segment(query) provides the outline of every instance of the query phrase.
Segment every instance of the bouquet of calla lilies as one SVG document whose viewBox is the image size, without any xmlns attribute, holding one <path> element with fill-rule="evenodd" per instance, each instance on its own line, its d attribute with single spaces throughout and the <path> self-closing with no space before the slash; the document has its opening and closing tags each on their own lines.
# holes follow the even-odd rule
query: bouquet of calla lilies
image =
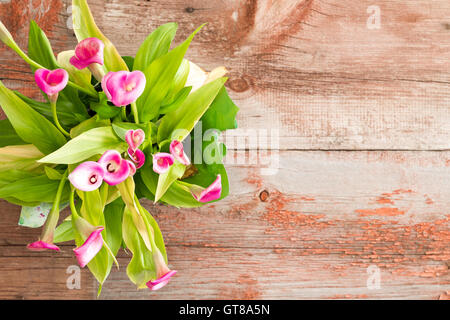
<svg viewBox="0 0 450 320">
<path fill-rule="evenodd" d="M 13 50 L 31 66 L 37 87 L 43 92 L 43 100 L 36 101 L 7 88 L 0 81 L 0 106 L 8 118 L 0 121 L 0 198 L 22 207 L 22 212 L 32 212 L 24 220 L 37 213 L 41 219 L 42 233 L 38 241 L 28 244 L 28 249 L 36 251 L 50 250 L 59 251 L 58 243 L 75 241 L 74 253 L 81 267 L 87 266 L 99 283 L 99 293 L 114 263 L 119 267 L 116 257 L 121 247 L 132 256 L 127 268 L 127 275 L 138 288 L 159 289 L 167 284 L 176 271 L 169 268 L 164 242 L 156 220 L 140 203 L 143 198 L 180 208 L 194 208 L 222 199 L 229 194 L 227 174 L 222 162 L 227 148 L 218 140 L 222 131 L 236 128 L 237 106 L 230 100 L 225 87 L 227 69 L 220 67 L 208 73 L 183 57 L 199 28 L 181 44 L 171 49 L 178 24 L 170 23 L 160 26 L 147 37 L 134 57 L 121 56 L 113 45 L 96 26 L 86 0 L 73 0 L 73 27 L 79 43 L 74 50 L 62 52 L 55 56 L 47 37 L 34 21 L 30 23 L 28 50 L 27 54 L 19 47 L 4 25 L 0 21 L 0 40 Z M 71 215 L 60 220 L 60 209 L 70 206 Z"/>
</svg>

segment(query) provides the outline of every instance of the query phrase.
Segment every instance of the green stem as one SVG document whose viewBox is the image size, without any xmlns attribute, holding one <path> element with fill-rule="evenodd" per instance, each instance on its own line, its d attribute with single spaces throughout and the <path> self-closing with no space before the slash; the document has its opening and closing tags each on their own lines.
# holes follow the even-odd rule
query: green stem
<svg viewBox="0 0 450 320">
<path fill-rule="evenodd" d="M 54 101 L 52 101 L 50 102 L 53 115 L 53 117 L 55 124 L 57 127 L 65 136 L 70 137 L 70 135 L 67 131 L 63 129 L 59 122 L 57 114 L 56 106 L 56 102 Z"/>
<path fill-rule="evenodd" d="M 121 108 L 122 108 L 121 112 L 122 110 L 121 118 L 122 116 L 122 121 L 125 121 L 126 123 L 127 117 L 126 110 L 126 106 L 122 106 Z"/>
<path fill-rule="evenodd" d="M 52 243 L 53 241 L 54 230 L 55 230 L 59 217 L 59 206 L 61 199 L 61 197 L 68 174 L 68 171 L 66 170 L 62 178 L 58 187 L 54 202 L 51 210 L 47 218 L 46 224 L 44 228 L 42 233 L 41 240 L 45 242 Z"/>
<path fill-rule="evenodd" d="M 132 102 L 134 103 L 131 103 L 131 108 L 134 118 L 136 124 L 139 124 L 139 118 L 138 113 L 137 106 L 136 102 Z"/>
</svg>

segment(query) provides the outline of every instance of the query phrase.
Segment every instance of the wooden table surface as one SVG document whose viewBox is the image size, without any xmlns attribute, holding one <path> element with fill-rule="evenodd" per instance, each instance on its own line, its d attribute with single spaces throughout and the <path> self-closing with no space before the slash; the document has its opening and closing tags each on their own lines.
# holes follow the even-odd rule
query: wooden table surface
<svg viewBox="0 0 450 320">
<path fill-rule="evenodd" d="M 230 72 L 227 88 L 240 108 L 236 141 L 251 132 L 276 134 L 268 158 L 274 160 L 273 172 L 263 170 L 265 149 L 251 143 L 232 147 L 227 159 L 232 194 L 222 202 L 199 209 L 181 210 L 146 203 L 146 207 L 155 215 L 165 236 L 170 266 L 180 272 L 169 285 L 158 292 L 138 291 L 126 276 L 125 266 L 129 258 L 124 252 L 120 254 L 121 271 L 113 270 L 100 298 L 113 299 L 448 299 L 450 294 L 450 89 L 450 2 L 446 0 L 279 0 L 151 0 L 88 0 L 97 22 L 123 55 L 134 55 L 141 41 L 158 25 L 172 21 L 179 21 L 178 43 L 203 22 L 209 23 L 195 39 L 186 57 L 208 70 L 224 64 Z M 66 286 L 68 267 L 77 264 L 69 244 L 59 253 L 32 253 L 24 247 L 36 238 L 41 230 L 17 227 L 20 208 L 0 200 L 0 299 L 94 299 L 98 285 L 86 269 L 81 272 L 81 289 L 69 290 Z M 0 17 L 22 47 L 26 48 L 29 19 L 35 19 L 48 34 L 56 53 L 74 48 L 77 40 L 67 25 L 71 10 L 69 0 L 1 0 Z M 28 67 L 11 51 L 0 45 L 0 78 L 8 86 L 32 97 L 39 95 Z M 370 281 L 379 274 L 379 286 Z M 379 8 L 379 29 L 374 23 Z"/>
</svg>

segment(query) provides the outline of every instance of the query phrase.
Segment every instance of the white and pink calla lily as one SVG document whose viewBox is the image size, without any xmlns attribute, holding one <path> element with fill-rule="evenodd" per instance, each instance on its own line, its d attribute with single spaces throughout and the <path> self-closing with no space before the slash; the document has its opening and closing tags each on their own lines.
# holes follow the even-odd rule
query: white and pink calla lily
<svg viewBox="0 0 450 320">
<path fill-rule="evenodd" d="M 191 189 L 191 192 L 194 198 L 198 201 L 204 203 L 210 202 L 219 199 L 221 195 L 222 188 L 221 179 L 221 175 L 219 174 L 216 179 L 211 185 L 204 189 L 203 188 L 199 188 Z"/>
<path fill-rule="evenodd" d="M 174 140 L 170 145 L 170 152 L 174 157 L 174 158 L 182 164 L 187 166 L 191 164 L 190 160 L 184 152 L 184 148 L 182 143 L 176 140 Z"/>
<path fill-rule="evenodd" d="M 114 150 L 107 150 L 98 161 L 99 165 L 104 169 L 104 181 L 112 186 L 119 184 L 124 181 L 129 177 L 131 171 L 129 163 L 126 160 L 122 159 L 121 155 L 118 151 Z"/>
<path fill-rule="evenodd" d="M 86 266 L 97 254 L 101 250 L 103 246 L 103 239 L 101 233 L 104 229 L 104 227 L 99 227 L 92 231 L 82 246 L 78 247 L 73 250 L 75 254 L 79 264 L 82 268 Z"/>
<path fill-rule="evenodd" d="M 91 161 L 87 161 L 79 165 L 68 177 L 70 181 L 75 188 L 79 190 L 88 192 L 93 191 L 99 188 L 103 181 L 105 174 L 105 170 L 99 163 Z"/>
<path fill-rule="evenodd" d="M 174 158 L 171 154 L 165 153 L 158 153 L 154 155 L 153 156 L 153 171 L 159 174 L 163 174 L 168 171 L 170 167 L 174 164 Z"/>
</svg>

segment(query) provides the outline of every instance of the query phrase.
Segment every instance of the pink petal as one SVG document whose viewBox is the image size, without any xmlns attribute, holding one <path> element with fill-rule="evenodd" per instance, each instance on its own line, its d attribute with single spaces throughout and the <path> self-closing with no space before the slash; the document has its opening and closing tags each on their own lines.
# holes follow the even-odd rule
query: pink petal
<svg viewBox="0 0 450 320">
<path fill-rule="evenodd" d="M 103 168 L 105 173 L 104 176 L 104 181 L 112 186 L 119 184 L 124 181 L 129 177 L 130 173 L 130 167 L 128 163 L 124 160 L 122 158 L 119 152 L 115 150 L 108 150 L 101 157 L 98 162 Z"/>
<path fill-rule="evenodd" d="M 166 172 L 173 164 L 174 162 L 174 158 L 171 154 L 165 153 L 158 153 L 154 155 L 153 156 L 153 170 L 157 173 L 162 174 Z"/>
<path fill-rule="evenodd" d="M 104 227 L 99 227 L 94 231 L 92 232 L 83 245 L 74 249 L 75 254 L 77 258 L 79 264 L 82 268 L 86 266 L 96 255 L 101 249 L 103 245 L 103 239 L 101 233 L 104 229 Z"/>
<path fill-rule="evenodd" d="M 110 72 L 110 74 L 102 80 L 102 86 L 103 90 L 107 95 L 109 100 L 115 105 L 119 107 L 128 105 L 136 101 L 143 92 L 145 88 L 146 80 L 145 75 L 140 71 L 126 72 L 128 71 L 119 71 L 117 72 Z"/>
<path fill-rule="evenodd" d="M 154 291 L 159 289 L 163 287 L 169 282 L 171 277 L 175 275 L 178 272 L 175 270 L 171 270 L 163 276 L 153 281 L 150 281 L 146 283 L 147 286 L 150 290 Z"/>
<path fill-rule="evenodd" d="M 145 138 L 145 134 L 143 130 L 139 129 L 135 130 L 131 130 L 127 131 L 125 138 L 125 139 L 129 146 L 133 151 L 137 150 L 142 143 L 144 142 Z"/>
<path fill-rule="evenodd" d="M 39 88 L 45 93 L 50 96 L 52 96 L 58 93 L 64 89 L 67 85 L 69 78 L 67 71 L 63 69 L 57 69 L 52 71 L 45 69 L 38 69 L 35 73 L 35 80 Z"/>
<path fill-rule="evenodd" d="M 210 186 L 205 189 L 199 194 L 192 192 L 192 194 L 197 201 L 204 203 L 216 200 L 220 198 L 222 189 L 221 180 L 221 175 L 219 174 L 216 179 Z"/>
<path fill-rule="evenodd" d="M 186 165 L 190 165 L 190 161 L 186 154 L 184 152 L 184 148 L 182 143 L 176 140 L 173 140 L 170 146 L 170 151 L 171 153 L 175 158 L 178 161 L 182 164 L 188 166 Z"/>
<path fill-rule="evenodd" d="M 128 153 L 133 162 L 136 164 L 136 169 L 140 169 L 145 163 L 146 158 L 144 153 L 139 149 L 138 149 L 134 151 L 130 148 L 128 149 Z"/>
<path fill-rule="evenodd" d="M 74 187 L 82 191 L 92 191 L 98 189 L 102 183 L 105 173 L 105 171 L 101 165 L 97 163 L 92 161 L 88 161 L 81 164 L 70 174 L 68 178 Z"/>
<path fill-rule="evenodd" d="M 132 161 L 126 160 L 125 160 L 128 164 L 130 168 L 130 176 L 134 176 L 135 172 L 136 174 L 137 169 L 135 165 Z"/>
<path fill-rule="evenodd" d="M 104 60 L 104 45 L 102 41 L 96 38 L 86 38 L 79 43 L 76 47 L 75 52 L 75 56 L 71 58 L 70 62 L 78 69 L 83 69 L 87 67 L 93 63 L 97 63 L 103 66 Z"/>
<path fill-rule="evenodd" d="M 59 247 L 51 243 L 47 243 L 42 241 L 37 241 L 27 245 L 27 247 L 29 250 L 36 251 L 40 251 L 51 250 L 60 251 Z"/>
</svg>

